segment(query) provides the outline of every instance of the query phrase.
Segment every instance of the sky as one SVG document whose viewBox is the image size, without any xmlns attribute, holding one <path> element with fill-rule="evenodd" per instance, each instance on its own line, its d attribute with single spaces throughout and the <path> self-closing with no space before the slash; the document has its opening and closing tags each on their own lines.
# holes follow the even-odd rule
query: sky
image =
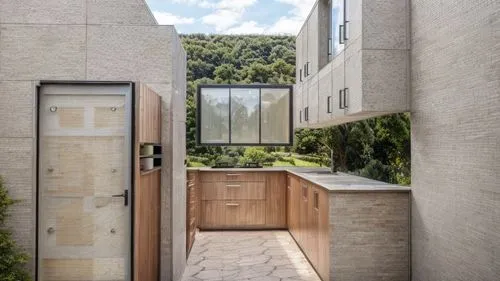
<svg viewBox="0 0 500 281">
<path fill-rule="evenodd" d="M 258 34 L 263 35 L 276 34 L 297 35 L 300 29 L 316 0 L 145 0 L 148 4 L 159 24 L 168 25 L 175 25 L 178 32 L 185 34 L 195 33 L 218 34 Z"/>
</svg>

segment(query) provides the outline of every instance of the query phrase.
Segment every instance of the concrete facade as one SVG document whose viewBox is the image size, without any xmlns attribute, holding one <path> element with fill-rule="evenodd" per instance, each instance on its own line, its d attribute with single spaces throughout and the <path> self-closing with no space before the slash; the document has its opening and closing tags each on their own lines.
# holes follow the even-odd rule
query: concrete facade
<svg viewBox="0 0 500 281">
<path fill-rule="evenodd" d="M 409 243 L 410 233 L 410 194 L 406 192 L 388 192 L 333 192 L 329 194 L 330 232 L 330 280 L 353 281 L 363 280 L 380 281 L 391 280 L 406 281 L 410 280 L 410 247 Z"/>
<path fill-rule="evenodd" d="M 158 26 L 144 0 L 110 1 L 80 0 L 30 0 L 20 1 L 0 0 L 0 174 L 3 178 L 11 196 L 21 202 L 12 207 L 8 224 L 13 230 L 15 239 L 31 256 L 29 265 L 34 275 L 35 262 L 36 180 L 36 87 L 41 80 L 116 81 L 128 81 L 145 83 L 161 95 L 163 100 L 162 144 L 165 151 L 164 167 L 162 171 L 162 183 L 161 272 L 162 280 L 178 280 L 182 274 L 186 261 L 185 247 L 175 246 L 185 242 L 185 219 L 181 220 L 185 211 L 185 175 L 184 169 L 185 149 L 185 103 L 186 81 L 186 56 L 174 26 Z"/>
<path fill-rule="evenodd" d="M 440 280 L 483 281 L 499 280 L 500 270 L 500 86 L 500 2 L 492 0 L 446 1 L 421 0 L 412 2 L 412 48 L 411 52 L 412 70 L 411 124 L 412 128 L 412 272 L 414 281 Z"/>
</svg>

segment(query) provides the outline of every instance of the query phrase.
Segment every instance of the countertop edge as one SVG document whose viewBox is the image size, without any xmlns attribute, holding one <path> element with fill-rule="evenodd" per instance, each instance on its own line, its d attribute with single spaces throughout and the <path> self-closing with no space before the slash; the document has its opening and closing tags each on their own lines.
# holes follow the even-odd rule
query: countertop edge
<svg viewBox="0 0 500 281">
<path fill-rule="evenodd" d="M 215 169 L 207 167 L 188 167 L 186 171 L 211 172 L 232 172 L 236 171 L 247 172 L 286 172 L 291 174 L 318 186 L 330 193 L 356 193 L 379 192 L 396 192 L 407 193 L 411 192 L 411 187 L 404 186 L 387 183 L 365 178 L 359 176 L 342 173 L 338 173 L 343 176 L 353 177 L 353 179 L 358 178 L 366 180 L 373 181 L 373 185 L 369 188 L 363 186 L 367 185 L 359 185 L 353 184 L 345 188 L 346 184 L 339 184 L 339 185 L 323 183 L 312 178 L 306 174 L 306 171 L 316 170 L 321 171 L 327 171 L 327 169 L 315 168 L 302 168 L 304 172 L 297 171 L 298 168 L 277 167 L 259 168 L 217 168 Z"/>
</svg>

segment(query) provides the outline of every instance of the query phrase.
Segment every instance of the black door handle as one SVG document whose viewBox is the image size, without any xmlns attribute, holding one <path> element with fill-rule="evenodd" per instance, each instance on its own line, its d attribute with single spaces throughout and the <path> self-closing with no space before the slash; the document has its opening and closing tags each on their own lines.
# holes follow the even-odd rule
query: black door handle
<svg viewBox="0 0 500 281">
<path fill-rule="evenodd" d="M 128 206 L 128 190 L 124 190 L 124 193 L 122 194 L 116 195 L 112 195 L 113 198 L 123 197 L 124 199 L 124 205 L 127 206 Z"/>
</svg>

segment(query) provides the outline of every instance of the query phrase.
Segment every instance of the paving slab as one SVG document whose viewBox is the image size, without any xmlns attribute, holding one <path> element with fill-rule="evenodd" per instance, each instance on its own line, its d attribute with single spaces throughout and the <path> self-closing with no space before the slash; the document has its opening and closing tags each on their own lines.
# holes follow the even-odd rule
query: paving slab
<svg viewBox="0 0 500 281">
<path fill-rule="evenodd" d="M 206 231 L 197 233 L 187 264 L 182 281 L 236 281 L 243 280 L 278 281 L 288 280 L 301 281 L 322 281 L 318 276 L 293 239 L 287 231 Z"/>
</svg>

